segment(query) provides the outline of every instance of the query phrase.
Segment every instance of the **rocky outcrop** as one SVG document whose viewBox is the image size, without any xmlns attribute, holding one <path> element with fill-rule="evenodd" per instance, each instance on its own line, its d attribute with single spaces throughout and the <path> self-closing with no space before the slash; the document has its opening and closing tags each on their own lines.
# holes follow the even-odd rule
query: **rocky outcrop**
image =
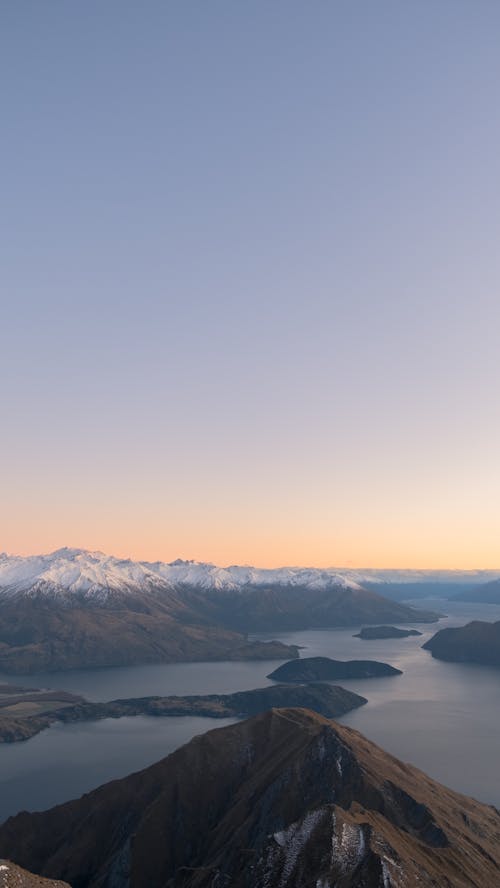
<svg viewBox="0 0 500 888">
<path fill-rule="evenodd" d="M 493 623 L 478 621 L 474 621 L 462 627 L 442 629 L 438 632 L 421 647 L 429 650 L 435 658 L 448 661 L 461 662 L 472 662 L 495 667 L 500 667 L 500 621 Z"/>
<path fill-rule="evenodd" d="M 357 632 L 353 637 L 357 637 L 361 639 L 368 640 L 398 638 L 403 638 L 413 636 L 421 636 L 422 633 L 413 629 L 407 630 L 392 626 L 375 626 L 371 627 L 363 627 L 358 634 Z"/>
<path fill-rule="evenodd" d="M 261 888 L 384 888 L 409 888 L 482 888 L 498 884 L 500 865 L 500 812 L 447 789 L 416 769 L 393 758 L 356 732 L 303 709 L 281 709 L 199 736 L 158 764 L 42 814 L 18 814 L 0 827 L 0 851 L 43 875 L 68 881 L 76 888 Z"/>
<path fill-rule="evenodd" d="M 0 888 L 72 888 L 65 882 L 58 881 L 51 879 L 44 879 L 29 872 L 14 864 L 10 861 L 0 859 Z"/>
<path fill-rule="evenodd" d="M 353 679 L 401 675 L 402 671 L 390 665 L 376 661 L 362 660 L 341 661 L 323 657 L 311 657 L 288 662 L 279 667 L 266 677 L 277 681 L 302 683 L 307 682 L 330 681 L 340 679 Z"/>
</svg>

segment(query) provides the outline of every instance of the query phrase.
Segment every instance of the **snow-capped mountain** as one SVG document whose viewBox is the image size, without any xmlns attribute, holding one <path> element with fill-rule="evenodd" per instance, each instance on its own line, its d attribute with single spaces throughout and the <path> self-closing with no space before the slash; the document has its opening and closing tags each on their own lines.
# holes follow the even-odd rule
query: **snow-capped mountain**
<svg viewBox="0 0 500 888">
<path fill-rule="evenodd" d="M 297 650 L 280 642 L 259 642 L 248 639 L 248 634 L 313 628 L 436 621 L 438 615 L 429 611 L 418 611 L 365 589 L 350 572 L 293 567 L 273 570 L 234 566 L 224 568 L 192 561 L 145 563 L 78 549 L 60 549 L 47 555 L 25 557 L 0 555 L 0 671 L 18 672 L 146 662 L 230 659 L 289 659 L 297 655 Z"/>
<path fill-rule="evenodd" d="M 71 594 L 83 599 L 106 598 L 112 595 L 152 591 L 174 586 L 187 586 L 206 590 L 235 591 L 248 586 L 275 585 L 298 586 L 319 589 L 334 586 L 353 589 L 360 588 L 356 582 L 336 572 L 303 568 L 264 569 L 234 566 L 224 568 L 208 563 L 178 560 L 171 563 L 158 562 L 150 563 L 121 559 L 101 553 L 77 549 L 63 548 L 49 554 L 23 557 L 0 554 L 0 596 L 11 596 L 19 594 L 58 596 Z"/>
<path fill-rule="evenodd" d="M 288 567 L 273 569 L 266 569 L 247 566 L 231 566 L 224 568 L 208 563 L 178 560 L 171 563 L 158 562 L 146 565 L 165 579 L 174 584 L 187 585 L 206 589 L 234 591 L 249 586 L 275 585 L 307 587 L 313 589 L 328 588 L 332 586 L 355 589 L 360 587 L 356 581 L 337 571 L 297 567 Z"/>
<path fill-rule="evenodd" d="M 484 583 L 500 577 L 500 570 L 475 570 L 441 569 L 436 570 L 422 569 L 377 569 L 367 568 L 362 570 L 356 569 L 341 570 L 342 574 L 362 585 L 375 583 L 379 585 L 384 584 L 447 584 L 470 585 Z"/>
<path fill-rule="evenodd" d="M 81 599 L 105 599 L 116 594 L 120 595 L 163 588 L 169 585 L 157 572 L 138 562 L 120 559 L 100 553 L 77 549 L 63 548 L 49 554 L 23 557 L 0 554 L 0 596 L 7 597 L 25 594 L 36 596 L 64 597 L 70 594 Z"/>
<path fill-rule="evenodd" d="M 205 613 L 196 597 L 205 598 L 207 593 L 175 586 L 146 564 L 78 549 L 61 549 L 48 555 L 21 557 L 0 555 L 0 672 L 27 673 L 35 671 L 123 665 L 139 663 L 255 659 L 288 659 L 297 655 L 297 648 L 278 642 L 249 641 L 245 634 L 217 622 L 211 613 Z"/>
<path fill-rule="evenodd" d="M 178 560 L 171 562 L 139 562 L 81 549 L 63 548 L 49 554 L 23 557 L 0 554 L 0 597 L 15 596 L 19 594 L 56 597 L 72 595 L 81 599 L 106 599 L 111 596 L 133 594 L 185 587 L 222 593 L 235 592 L 252 587 L 273 586 L 299 587 L 318 591 L 333 588 L 357 591 L 367 584 L 418 583 L 432 582 L 437 583 L 477 584 L 498 578 L 499 571 L 453 571 L 321 569 L 298 567 L 288 567 L 269 569 L 241 566 L 220 567 L 210 563 Z"/>
</svg>

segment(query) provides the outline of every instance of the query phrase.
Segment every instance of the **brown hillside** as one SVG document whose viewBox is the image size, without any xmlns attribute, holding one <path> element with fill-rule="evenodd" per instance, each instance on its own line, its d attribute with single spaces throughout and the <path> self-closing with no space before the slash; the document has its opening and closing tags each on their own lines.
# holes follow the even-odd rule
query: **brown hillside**
<svg viewBox="0 0 500 888">
<path fill-rule="evenodd" d="M 66 880 L 76 888 L 126 888 L 312 888 L 378 888 L 428 886 L 439 888 L 483 888 L 500 884 L 500 815 L 496 810 L 443 787 L 413 767 L 401 763 L 354 731 L 304 709 L 273 710 L 232 726 L 208 732 L 146 770 L 106 785 L 78 800 L 39 814 L 19 814 L 0 827 L 0 852 L 45 875 Z"/>
</svg>

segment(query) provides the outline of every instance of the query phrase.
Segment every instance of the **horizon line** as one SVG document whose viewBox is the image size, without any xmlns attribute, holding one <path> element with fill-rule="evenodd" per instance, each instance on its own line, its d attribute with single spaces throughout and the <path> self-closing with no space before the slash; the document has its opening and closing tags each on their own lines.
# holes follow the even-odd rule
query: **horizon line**
<svg viewBox="0 0 500 888">
<path fill-rule="evenodd" d="M 111 554 L 100 549 L 92 549 L 74 546 L 60 546 L 48 552 L 33 552 L 25 554 L 1 551 L 0 557 L 17 558 L 48 557 L 59 552 L 70 551 L 95 555 L 101 555 L 118 560 L 145 564 L 159 562 L 172 566 L 177 562 L 212 566 L 219 569 L 228 570 L 234 567 L 262 570 L 277 571 L 287 569 L 296 569 L 334 571 L 338 572 L 389 571 L 427 572 L 440 573 L 452 572 L 467 573 L 500 573 L 500 567 L 476 567 L 472 568 L 452 567 L 443 567 L 437 568 L 429 567 L 393 566 L 375 567 L 366 565 L 356 566 L 340 566 L 336 565 L 318 566 L 311 564 L 283 564 L 273 567 L 264 566 L 250 563 L 244 563 L 218 564 L 213 561 L 200 560 L 195 558 L 184 558 L 178 557 L 171 560 L 134 558 L 129 555 L 125 556 Z"/>
</svg>

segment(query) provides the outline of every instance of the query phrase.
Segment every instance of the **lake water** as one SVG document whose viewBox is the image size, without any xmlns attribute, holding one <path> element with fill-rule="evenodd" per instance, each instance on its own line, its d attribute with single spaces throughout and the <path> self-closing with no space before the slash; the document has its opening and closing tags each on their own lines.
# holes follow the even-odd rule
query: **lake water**
<svg viewBox="0 0 500 888">
<path fill-rule="evenodd" d="M 500 606 L 431 600 L 418 602 L 423 607 L 433 608 L 450 615 L 435 625 L 413 625 L 424 633 L 422 637 L 368 641 L 352 638 L 357 629 L 312 630 L 268 636 L 303 646 L 302 657 L 322 655 L 340 659 L 373 659 L 387 662 L 403 670 L 403 676 L 377 679 L 343 681 L 342 685 L 368 697 L 368 704 L 340 719 L 404 761 L 408 761 L 454 789 L 500 807 L 500 769 L 497 764 L 500 741 L 500 671 L 474 665 L 445 663 L 434 659 L 420 647 L 438 628 L 464 624 L 472 619 L 500 620 Z M 177 718 L 140 717 L 53 726 L 25 743 L 0 744 L 0 821 L 22 809 L 40 810 L 82 794 L 100 784 L 146 766 L 168 754 L 196 734 L 231 723 L 231 719 Z M 147 695 L 226 693 L 270 685 L 266 675 L 279 665 L 279 661 L 167 664 L 17 676 L 0 674 L 0 681 L 69 690 L 96 701 Z"/>
</svg>

